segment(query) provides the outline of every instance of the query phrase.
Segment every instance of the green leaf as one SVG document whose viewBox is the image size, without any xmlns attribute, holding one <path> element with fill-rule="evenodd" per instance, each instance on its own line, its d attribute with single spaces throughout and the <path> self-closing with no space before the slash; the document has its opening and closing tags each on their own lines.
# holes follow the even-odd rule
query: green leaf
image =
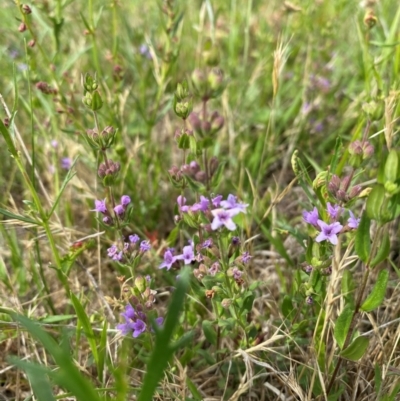
<svg viewBox="0 0 400 401">
<path fill-rule="evenodd" d="M 282 302 L 282 308 L 281 306 L 282 313 L 286 319 L 287 318 L 292 314 L 294 308 L 293 304 L 292 299 L 293 298 L 288 295 L 285 295 Z"/>
<path fill-rule="evenodd" d="M 382 371 L 379 365 L 377 363 L 375 366 L 374 373 L 375 391 L 378 394 L 381 387 L 382 381 Z"/>
<path fill-rule="evenodd" d="M 386 231 L 382 237 L 381 242 L 378 248 L 377 252 L 375 256 L 372 260 L 370 264 L 371 267 L 374 267 L 383 261 L 389 256 L 390 250 L 390 237 L 387 231 Z"/>
<path fill-rule="evenodd" d="M 176 289 L 173 293 L 172 299 L 168 309 L 167 316 L 163 328 L 155 330 L 156 339 L 153 352 L 150 357 L 140 394 L 137 401 L 148 401 L 153 399 L 153 395 L 158 383 L 161 379 L 175 350 L 174 346 L 171 342 L 175 329 L 179 324 L 179 317 L 184 305 L 185 296 L 189 286 L 191 273 L 191 269 L 186 267 L 180 275 L 177 284 Z"/>
<path fill-rule="evenodd" d="M 340 355 L 344 358 L 352 361 L 356 361 L 360 359 L 364 354 L 369 344 L 369 339 L 366 337 L 360 336 L 355 339 L 347 348 L 340 353 Z"/>
<path fill-rule="evenodd" d="M 194 383 L 191 381 L 189 377 L 186 377 L 186 384 L 189 389 L 189 390 L 194 398 L 193 399 L 197 401 L 200 401 L 204 399 Z"/>
<path fill-rule="evenodd" d="M 381 222 L 382 215 L 381 214 L 381 210 L 383 203 L 385 199 L 385 190 L 383 185 L 377 184 L 373 188 L 369 194 L 366 205 L 366 212 L 369 218 Z"/>
<path fill-rule="evenodd" d="M 8 217 L 21 221 L 35 225 L 41 225 L 41 223 L 37 221 L 27 217 L 21 215 L 17 215 L 13 213 L 6 210 L 7 209 L 0 208 L 0 214 L 1 214 Z"/>
<path fill-rule="evenodd" d="M 370 220 L 366 213 L 364 212 L 361 218 L 359 225 L 357 229 L 355 240 L 355 250 L 360 259 L 366 264 L 368 260 L 370 255 Z"/>
<path fill-rule="evenodd" d="M 362 305 L 360 309 L 366 312 L 370 312 L 375 309 L 382 304 L 384 299 L 388 282 L 389 274 L 388 270 L 380 270 L 377 280 L 374 287 L 372 291 Z"/>
<path fill-rule="evenodd" d="M 32 363 L 20 360 L 14 357 L 9 358 L 10 362 L 18 368 L 26 372 L 30 382 L 33 392 L 37 400 L 55 401 L 56 400 L 53 394 L 52 386 L 48 378 L 49 373 L 52 371 L 46 367 L 42 365 Z"/>
<path fill-rule="evenodd" d="M 336 166 L 337 168 L 340 153 L 343 148 L 342 138 L 339 136 L 336 138 L 336 142 L 333 156 L 332 157 L 330 163 L 330 168 L 328 173 L 327 182 L 329 181 L 332 172 L 333 175 L 334 174 L 336 173 Z"/>
<path fill-rule="evenodd" d="M 78 158 L 77 156 L 73 161 L 71 167 L 68 172 L 64 179 L 60 189 L 58 193 L 54 203 L 49 213 L 48 214 L 48 219 L 50 218 L 58 204 L 65 189 L 70 180 L 74 177 L 76 173 L 72 171 L 72 170 Z"/>
<path fill-rule="evenodd" d="M 49 374 L 50 378 L 60 386 L 66 389 L 74 395 L 80 401 L 101 401 L 94 388 L 87 378 L 83 376 L 81 371 L 76 367 L 70 355 L 66 353 L 62 349 L 51 336 L 35 323 L 26 317 L 21 315 L 17 315 L 12 313 L 12 317 L 29 331 L 29 332 L 52 356 L 59 369 L 50 372 Z"/>
<path fill-rule="evenodd" d="M 98 349 L 94 334 L 91 323 L 81 303 L 77 297 L 71 292 L 70 294 L 70 298 L 72 302 L 78 318 L 81 325 L 86 336 L 94 358 L 97 366 L 99 362 Z"/>
<path fill-rule="evenodd" d="M 347 304 L 344 308 L 342 312 L 339 316 L 335 324 L 334 333 L 334 337 L 341 350 L 343 347 L 346 339 L 351 323 L 354 311 L 351 305 Z"/>
<path fill-rule="evenodd" d="M 212 322 L 207 320 L 203 320 L 202 324 L 202 328 L 205 336 L 208 341 L 213 345 L 216 346 L 217 344 L 217 334 L 215 331 L 214 326 Z"/>
<path fill-rule="evenodd" d="M 399 163 L 397 151 L 393 149 L 391 149 L 387 158 L 385 165 L 385 177 L 386 181 L 393 182 L 395 182 L 397 179 Z"/>
</svg>

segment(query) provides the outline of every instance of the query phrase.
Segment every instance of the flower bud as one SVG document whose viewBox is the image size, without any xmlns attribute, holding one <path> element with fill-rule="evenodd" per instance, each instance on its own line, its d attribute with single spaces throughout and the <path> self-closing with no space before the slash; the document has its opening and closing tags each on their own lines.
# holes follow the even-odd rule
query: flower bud
<svg viewBox="0 0 400 401">
<path fill-rule="evenodd" d="M 26 24 L 22 22 L 22 24 L 21 22 L 18 28 L 18 31 L 22 33 L 23 32 L 25 32 L 27 28 Z"/>
<path fill-rule="evenodd" d="M 35 40 L 31 39 L 33 40 L 31 40 L 28 42 L 28 46 L 32 48 L 34 47 L 36 43 Z"/>
<path fill-rule="evenodd" d="M 356 197 L 361 193 L 362 189 L 361 185 L 354 185 L 350 190 L 349 194 L 349 198 L 352 199 Z"/>
<path fill-rule="evenodd" d="M 205 294 L 207 298 L 212 299 L 214 297 L 215 293 L 215 291 L 211 289 L 212 290 L 207 290 L 206 289 Z"/>
<path fill-rule="evenodd" d="M 340 187 L 341 182 L 339 177 L 336 175 L 332 175 L 331 179 L 328 185 L 328 189 L 332 194 L 336 195 L 336 194 Z"/>
<path fill-rule="evenodd" d="M 212 134 L 214 134 L 220 130 L 223 127 L 224 123 L 224 117 L 220 115 L 218 117 L 213 120 L 212 121 L 211 126 L 211 130 Z"/>
<path fill-rule="evenodd" d="M 210 159 L 209 164 L 209 171 L 211 178 L 217 170 L 219 165 L 219 161 L 218 161 L 217 157 L 214 156 Z"/>
<path fill-rule="evenodd" d="M 207 77 L 208 84 L 211 92 L 208 96 L 212 98 L 218 96 L 223 90 L 225 85 L 224 84 L 224 76 L 222 70 L 215 68 L 213 68 L 209 73 Z"/>
<path fill-rule="evenodd" d="M 191 77 L 192 82 L 195 90 L 196 90 L 197 94 L 201 96 L 202 97 L 206 94 L 207 88 L 206 76 L 205 75 L 203 71 L 199 69 L 195 69 L 192 74 Z"/>
<path fill-rule="evenodd" d="M 221 301 L 221 305 L 224 309 L 228 309 L 232 304 L 232 300 L 226 298 Z"/>
<path fill-rule="evenodd" d="M 27 15 L 32 13 L 32 11 L 30 7 L 28 6 L 30 5 L 25 4 L 24 3 L 21 7 L 22 12 Z"/>
<path fill-rule="evenodd" d="M 137 289 L 138 289 L 140 293 L 143 293 L 145 291 L 146 287 L 146 279 L 144 277 L 140 276 L 139 276 L 135 278 L 134 284 Z"/>
<path fill-rule="evenodd" d="M 367 10 L 366 14 L 364 17 L 364 24 L 368 27 L 366 28 L 371 29 L 376 25 L 377 21 L 377 18 L 373 10 L 372 9 L 368 9 L 370 10 Z"/>
<path fill-rule="evenodd" d="M 195 177 L 195 180 L 199 182 L 204 183 L 206 179 L 206 173 L 204 171 L 200 171 L 196 173 L 194 179 Z"/>
</svg>

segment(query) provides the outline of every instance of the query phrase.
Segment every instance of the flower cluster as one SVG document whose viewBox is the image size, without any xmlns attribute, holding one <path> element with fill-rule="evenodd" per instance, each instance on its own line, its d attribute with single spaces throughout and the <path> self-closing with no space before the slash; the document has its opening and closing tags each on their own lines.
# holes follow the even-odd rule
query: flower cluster
<svg viewBox="0 0 400 401">
<path fill-rule="evenodd" d="M 327 205 L 327 213 L 329 217 L 330 223 L 327 223 L 320 219 L 318 210 L 315 206 L 312 211 L 303 211 L 303 217 L 304 221 L 313 226 L 320 232 L 316 238 L 316 242 L 328 241 L 335 246 L 338 242 L 337 235 L 343 231 L 344 226 L 338 221 L 344 211 L 342 207 L 338 205 L 333 205 L 328 202 Z M 357 229 L 360 219 L 355 217 L 352 211 L 349 211 L 349 217 L 347 220 L 347 227 L 351 229 Z"/>
<path fill-rule="evenodd" d="M 129 235 L 128 239 L 129 241 L 123 243 L 123 247 L 121 250 L 115 243 L 109 249 L 108 247 L 107 252 L 109 257 L 116 261 L 126 261 L 135 257 L 138 253 L 142 254 L 150 250 L 151 246 L 148 240 L 142 240 L 140 243 L 140 237 L 136 234 L 132 234 L 134 235 Z"/>
<path fill-rule="evenodd" d="M 102 200 L 95 200 L 95 208 L 91 210 L 103 214 L 103 223 L 110 225 L 114 224 L 114 220 L 109 211 L 106 205 L 106 199 Z M 117 204 L 113 209 L 116 217 L 117 217 L 121 220 L 123 220 L 126 213 L 128 207 L 131 202 L 131 198 L 127 195 L 123 195 L 120 200 L 120 204 Z"/>
<path fill-rule="evenodd" d="M 246 213 L 247 204 L 237 202 L 237 197 L 231 194 L 224 201 L 222 195 L 218 195 L 210 199 L 200 195 L 200 201 L 191 206 L 186 204 L 186 198 L 179 196 L 177 199 L 179 210 L 184 213 L 193 212 L 191 213 L 201 212 L 209 214 L 213 217 L 211 224 L 211 229 L 216 230 L 224 226 L 229 230 L 232 231 L 236 229 L 236 225 L 232 219 L 232 218 L 240 213 Z"/>
<path fill-rule="evenodd" d="M 125 323 L 117 325 L 117 329 L 121 331 L 123 335 L 133 334 L 131 335 L 135 338 L 147 330 L 148 330 L 147 317 L 146 313 L 142 309 L 141 305 L 138 305 L 135 310 L 132 305 L 128 304 L 126 307 L 125 312 L 120 315 L 125 318 Z M 159 317 L 155 319 L 157 325 L 161 326 L 164 320 L 164 317 Z"/>
</svg>

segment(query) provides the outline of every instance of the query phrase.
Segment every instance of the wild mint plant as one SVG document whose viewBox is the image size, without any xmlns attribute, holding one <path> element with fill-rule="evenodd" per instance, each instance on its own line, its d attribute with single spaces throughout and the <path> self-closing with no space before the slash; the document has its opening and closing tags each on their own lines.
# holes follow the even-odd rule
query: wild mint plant
<svg viewBox="0 0 400 401">
<path fill-rule="evenodd" d="M 297 275 L 297 285 L 304 297 L 305 307 L 311 310 L 315 318 L 311 320 L 315 323 L 314 338 L 315 357 L 325 380 L 314 389 L 314 394 L 318 395 L 322 390 L 334 397 L 342 392 L 343 388 L 338 379 L 344 361 L 358 361 L 368 349 L 368 338 L 361 335 L 357 328 L 362 312 L 371 312 L 383 303 L 389 276 L 387 269 L 381 270 L 375 279 L 375 285 L 368 295 L 367 288 L 372 271 L 389 256 L 390 242 L 388 232 L 388 224 L 400 215 L 400 201 L 398 187 L 400 175 L 398 152 L 392 149 L 387 154 L 385 162 L 380 165 L 375 186 L 371 187 L 361 181 L 373 162 L 374 147 L 368 138 L 372 122 L 368 115 L 362 139 L 356 139 L 349 144 L 346 152 L 342 153 L 342 142 L 339 138 L 329 169 L 320 173 L 312 183 L 296 151 L 292 159 L 293 168 L 314 207 L 303 211 L 303 220 L 308 226 L 308 238 L 305 242 L 305 260 L 302 265 L 303 274 Z M 292 330 L 297 331 L 302 330 L 307 326 L 304 321 L 298 322 L 302 312 L 298 311 L 291 300 L 287 299 L 283 304 L 283 314 L 292 320 Z M 326 323 L 324 316 L 330 316 L 337 296 L 343 297 L 344 302 L 335 321 Z M 328 348 L 337 347 L 334 358 L 327 358 Z M 356 286 L 355 275 L 362 275 L 361 282 Z M 332 323 L 333 337 L 329 335 L 328 327 Z M 308 378 L 314 376 L 304 368 L 304 372 Z M 309 192 L 308 185 L 312 186 L 313 194 Z M 371 224 L 375 224 L 371 235 Z"/>
</svg>

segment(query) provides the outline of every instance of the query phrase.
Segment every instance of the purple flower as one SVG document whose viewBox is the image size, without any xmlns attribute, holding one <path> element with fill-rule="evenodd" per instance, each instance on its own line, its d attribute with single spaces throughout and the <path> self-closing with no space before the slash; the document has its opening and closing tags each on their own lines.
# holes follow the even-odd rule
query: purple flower
<svg viewBox="0 0 400 401">
<path fill-rule="evenodd" d="M 191 263 L 195 258 L 193 247 L 192 245 L 188 245 L 183 248 L 183 253 L 180 255 L 176 256 L 176 260 L 184 260 L 184 264 L 186 265 L 191 264 Z"/>
<path fill-rule="evenodd" d="M 70 158 L 66 157 L 61 159 L 61 167 L 66 170 L 69 170 L 71 168 L 72 162 Z"/>
<path fill-rule="evenodd" d="M 236 210 L 238 214 L 239 213 L 241 212 L 246 213 L 246 209 L 248 205 L 248 204 L 239 203 L 235 200 L 237 199 L 235 195 L 229 194 L 227 200 L 225 201 L 221 201 L 220 204 L 223 208 L 227 209 Z"/>
<path fill-rule="evenodd" d="M 146 275 L 145 278 L 147 283 L 150 283 L 151 281 L 151 276 L 150 275 Z"/>
<path fill-rule="evenodd" d="M 111 217 L 109 216 L 104 216 L 103 219 L 102 218 L 104 224 L 111 225 L 112 223 L 113 222 Z"/>
<path fill-rule="evenodd" d="M 316 227 L 318 226 L 318 218 L 319 220 L 318 210 L 315 206 L 312 211 L 308 212 L 309 211 L 303 211 L 303 217 L 304 221 Z"/>
<path fill-rule="evenodd" d="M 190 207 L 186 205 L 186 198 L 182 196 L 178 196 L 177 201 L 179 209 L 182 212 L 188 212 L 190 209 Z"/>
<path fill-rule="evenodd" d="M 200 202 L 196 203 L 191 207 L 191 211 L 195 212 L 198 211 L 206 212 L 208 210 L 209 204 L 210 203 L 209 199 L 203 196 L 200 196 Z"/>
<path fill-rule="evenodd" d="M 118 249 L 116 245 L 114 244 L 109 248 L 107 249 L 107 253 L 109 257 L 113 257 L 118 251 Z"/>
<path fill-rule="evenodd" d="M 107 213 L 107 208 L 105 203 L 106 201 L 106 199 L 102 200 L 95 200 L 95 209 L 94 209 L 90 211 L 94 211 L 102 213 Z"/>
<path fill-rule="evenodd" d="M 219 228 L 224 225 L 226 228 L 232 231 L 236 229 L 236 224 L 233 222 L 232 217 L 236 215 L 238 213 L 234 210 L 216 209 L 211 211 L 212 215 L 213 213 L 214 218 L 211 225 L 211 230 L 215 230 Z"/>
<path fill-rule="evenodd" d="M 343 227 L 339 222 L 335 222 L 331 224 L 328 224 L 322 221 L 323 220 L 318 220 L 318 224 L 321 229 L 321 230 L 320 234 L 316 237 L 316 241 L 319 242 L 326 240 L 328 240 L 331 244 L 336 245 L 338 242 L 337 234 L 341 231 Z"/>
<path fill-rule="evenodd" d="M 120 205 L 118 205 L 114 207 L 114 212 L 115 210 L 116 215 L 121 216 L 124 214 L 125 210 L 124 206 Z"/>
<path fill-rule="evenodd" d="M 120 314 L 127 320 L 125 321 L 129 321 L 129 319 L 133 319 L 132 320 L 136 318 L 136 313 L 134 309 L 131 304 L 128 304 L 126 307 L 125 312 Z"/>
<path fill-rule="evenodd" d="M 217 262 L 216 262 L 212 264 L 208 271 L 209 274 L 213 276 L 215 276 L 220 270 L 220 264 Z"/>
<path fill-rule="evenodd" d="M 129 237 L 128 237 L 130 242 L 134 244 L 138 242 L 140 239 L 140 237 L 136 234 L 132 234 L 134 235 L 129 235 Z"/>
<path fill-rule="evenodd" d="M 133 337 L 135 338 L 137 337 L 146 330 L 146 326 L 145 322 L 140 319 L 137 319 L 132 325 L 133 333 Z"/>
<path fill-rule="evenodd" d="M 243 272 L 241 271 L 236 267 L 234 267 L 232 271 L 233 275 L 233 278 L 236 280 L 240 279 L 242 276 Z"/>
<path fill-rule="evenodd" d="M 116 261 L 121 261 L 123 257 L 123 253 L 121 250 L 120 252 L 113 255 L 112 259 Z"/>
<path fill-rule="evenodd" d="M 248 253 L 247 251 L 243 253 L 241 257 L 241 261 L 244 263 L 248 263 L 252 257 L 249 253 L 249 251 Z"/>
<path fill-rule="evenodd" d="M 141 242 L 140 247 L 140 251 L 143 253 L 149 251 L 151 249 L 151 245 L 150 245 L 149 241 L 145 241 L 145 240 Z"/>
<path fill-rule="evenodd" d="M 213 242 L 211 238 L 207 239 L 201 244 L 201 247 L 202 249 L 211 248 L 211 247 L 213 244 Z"/>
<path fill-rule="evenodd" d="M 124 208 L 125 207 L 131 202 L 131 198 L 127 195 L 123 195 L 121 198 L 121 204 Z"/>
<path fill-rule="evenodd" d="M 173 264 L 177 259 L 177 256 L 173 256 L 173 254 L 170 250 L 166 250 L 164 254 L 164 262 L 160 264 L 159 269 L 166 267 L 169 271 Z"/>
<path fill-rule="evenodd" d="M 356 218 L 352 212 L 353 211 L 349 211 L 350 217 L 348 220 L 348 225 L 349 227 L 354 229 L 358 228 L 359 222 L 360 222 L 360 218 Z"/>
<path fill-rule="evenodd" d="M 220 206 L 220 204 L 223 198 L 222 195 L 217 195 L 216 197 L 212 198 L 212 203 L 214 207 L 219 208 Z"/>
<path fill-rule="evenodd" d="M 58 144 L 58 141 L 54 139 L 50 142 L 52 144 L 50 145 L 54 148 L 57 148 Z"/>
<path fill-rule="evenodd" d="M 161 326 L 163 324 L 164 320 L 164 319 L 163 317 L 159 317 L 155 319 L 156 324 L 159 326 Z"/>
<path fill-rule="evenodd" d="M 132 325 L 132 323 L 127 322 L 125 323 L 119 324 L 117 325 L 117 329 L 121 331 L 123 335 L 127 335 L 129 333 L 133 330 Z"/>
<path fill-rule="evenodd" d="M 340 214 L 341 208 L 339 205 L 331 205 L 328 201 L 327 205 L 327 209 L 328 213 L 333 220 L 336 220 Z"/>
</svg>

